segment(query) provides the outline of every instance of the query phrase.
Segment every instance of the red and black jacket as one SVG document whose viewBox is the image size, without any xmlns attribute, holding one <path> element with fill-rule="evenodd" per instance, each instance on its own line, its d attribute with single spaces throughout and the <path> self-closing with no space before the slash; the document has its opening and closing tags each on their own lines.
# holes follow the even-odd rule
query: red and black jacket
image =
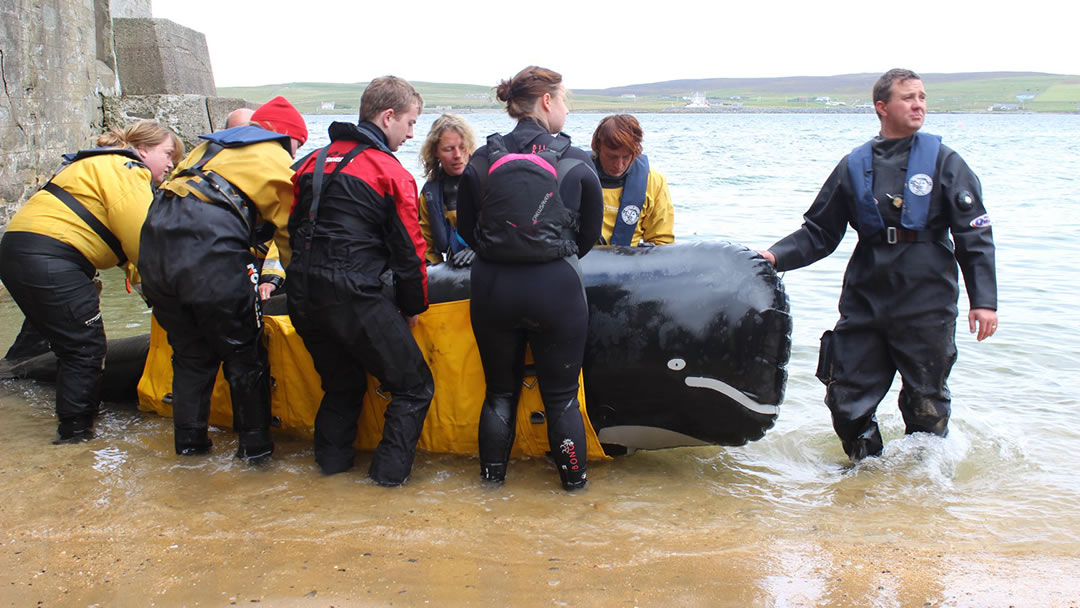
<svg viewBox="0 0 1080 608">
<path fill-rule="evenodd" d="M 407 315 L 417 315 L 427 309 L 426 245 L 419 225 L 415 179 L 388 150 L 382 133 L 374 124 L 335 122 L 329 128 L 330 142 L 324 162 L 323 189 L 314 218 L 310 213 L 313 197 L 313 180 L 318 154 L 311 154 L 301 162 L 294 177 L 296 202 L 289 221 L 294 257 L 288 270 L 290 277 L 308 273 L 332 277 L 348 276 L 345 287 L 364 295 L 374 295 L 382 291 L 380 276 L 389 268 L 393 273 L 398 307 Z M 350 154 L 358 145 L 364 148 L 350 159 Z"/>
</svg>

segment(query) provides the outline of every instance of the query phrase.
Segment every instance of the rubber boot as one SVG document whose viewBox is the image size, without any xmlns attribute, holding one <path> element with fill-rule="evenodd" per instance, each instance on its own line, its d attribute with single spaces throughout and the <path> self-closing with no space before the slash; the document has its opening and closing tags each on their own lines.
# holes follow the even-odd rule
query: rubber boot
<svg viewBox="0 0 1080 608">
<path fill-rule="evenodd" d="M 369 477 L 379 485 L 389 487 L 400 485 L 406 482 L 409 475 L 415 458 L 416 448 L 434 391 L 433 381 L 429 372 L 423 385 L 394 393 L 386 411 L 382 437 L 375 451 L 369 470 Z"/>
<path fill-rule="evenodd" d="M 273 453 L 274 447 L 270 434 L 271 414 L 269 391 L 269 376 L 265 352 L 257 341 L 254 345 L 238 350 L 224 362 L 223 371 L 226 379 L 229 384 L 234 414 L 234 429 L 237 433 L 239 446 L 235 456 L 246 461 L 250 464 L 259 464 L 268 461 Z"/>
<path fill-rule="evenodd" d="M 178 455 L 189 456 L 209 454 L 212 446 L 212 442 L 208 435 L 208 429 L 174 429 L 174 438 L 175 450 Z"/>
</svg>

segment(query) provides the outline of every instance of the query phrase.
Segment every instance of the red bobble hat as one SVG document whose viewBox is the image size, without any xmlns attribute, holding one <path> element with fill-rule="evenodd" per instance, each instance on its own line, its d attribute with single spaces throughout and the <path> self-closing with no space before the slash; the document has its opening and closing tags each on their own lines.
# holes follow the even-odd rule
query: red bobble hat
<svg viewBox="0 0 1080 608">
<path fill-rule="evenodd" d="M 308 139 L 308 130 L 303 117 L 288 100 L 281 96 L 277 96 L 259 107 L 251 117 L 251 122 L 257 122 L 265 126 L 270 130 L 287 135 L 300 141 L 302 146 Z"/>
</svg>

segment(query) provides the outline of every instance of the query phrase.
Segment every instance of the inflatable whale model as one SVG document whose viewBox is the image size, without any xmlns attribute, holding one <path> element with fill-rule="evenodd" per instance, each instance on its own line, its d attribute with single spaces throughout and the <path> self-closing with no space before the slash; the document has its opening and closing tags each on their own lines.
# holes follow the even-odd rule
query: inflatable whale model
<svg viewBox="0 0 1080 608">
<path fill-rule="evenodd" d="M 587 411 L 595 431 L 609 454 L 617 451 L 696 445 L 741 445 L 761 438 L 776 420 L 786 384 L 792 325 L 786 293 L 776 272 L 760 255 L 742 246 L 717 242 L 690 242 L 654 247 L 597 247 L 581 259 L 590 316 L 583 372 Z M 467 298 L 469 271 L 442 264 L 429 270 L 429 293 L 432 303 Z"/>
<path fill-rule="evenodd" d="M 597 247 L 581 260 L 590 315 L 583 371 L 586 411 L 598 438 L 610 456 L 635 450 L 695 445 L 739 445 L 761 438 L 776 421 L 786 384 L 792 325 L 784 286 L 770 264 L 745 247 L 720 242 L 695 242 L 653 247 Z M 102 397 L 134 395 L 150 340 L 148 335 L 110 341 Z M 470 271 L 445 264 L 429 268 L 429 299 L 433 304 L 468 299 Z M 49 353 L 0 370 L 1 375 L 55 380 L 56 359 Z M 273 297 L 264 308 L 265 315 L 286 314 L 284 297 Z"/>
</svg>

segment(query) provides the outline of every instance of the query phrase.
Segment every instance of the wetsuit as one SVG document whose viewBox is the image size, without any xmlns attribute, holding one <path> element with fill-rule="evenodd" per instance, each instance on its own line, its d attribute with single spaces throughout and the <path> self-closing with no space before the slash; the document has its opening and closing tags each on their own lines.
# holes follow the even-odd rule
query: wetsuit
<svg viewBox="0 0 1080 608">
<path fill-rule="evenodd" d="M 633 166 L 620 177 L 612 177 L 605 174 L 599 159 L 593 158 L 594 165 L 600 178 L 604 196 L 604 214 L 601 244 L 636 246 L 643 243 L 658 245 L 674 243 L 674 208 L 666 181 L 664 176 L 646 165 L 643 169 Z M 625 201 L 626 205 L 621 204 L 627 180 L 635 170 L 642 170 L 648 175 L 643 196 L 639 201 Z M 621 243 L 613 242 L 612 237 L 618 223 L 633 224 L 629 242 Z M 643 157 L 638 157 L 633 163 L 641 164 Z"/>
<path fill-rule="evenodd" d="M 186 172 L 198 166 L 212 145 L 206 142 L 195 148 L 178 166 L 172 179 L 163 184 L 142 229 L 143 254 L 139 264 L 146 296 L 154 304 L 154 316 L 167 333 L 173 352 L 173 400 L 175 449 L 178 454 L 204 454 L 211 446 L 208 431 L 211 395 L 219 365 L 229 385 L 239 448 L 236 456 L 257 462 L 271 455 L 269 377 L 266 352 L 261 340 L 262 320 L 256 289 L 259 277 L 252 245 L 268 237 L 254 235 L 268 225 L 285 264 L 290 254 L 286 224 L 293 198 L 288 137 L 248 125 L 203 136 L 212 141 L 223 141 L 238 132 L 263 140 L 224 148 L 202 166 L 201 171 L 224 179 L 242 202 L 235 207 L 216 198 L 207 178 Z"/>
<path fill-rule="evenodd" d="M 119 264 L 119 256 L 91 226 L 48 189 L 58 187 L 72 197 L 117 239 L 130 278 L 139 255 L 139 229 L 153 196 L 150 171 L 131 150 L 116 150 L 75 160 L 52 178 L 50 185 L 34 194 L 11 220 L 0 244 L 0 278 L 30 322 L 49 342 L 59 361 L 56 385 L 56 407 L 59 441 L 89 437 L 97 413 L 106 345 L 98 293 L 93 281 L 96 270 Z"/>
<path fill-rule="evenodd" d="M 569 489 L 585 485 L 585 436 L 577 396 L 588 323 L 588 310 L 578 258 L 585 255 L 599 239 L 603 210 L 603 193 L 587 152 L 570 147 L 562 157 L 583 160 L 563 177 L 560 189 L 561 200 L 577 221 L 575 240 L 578 255 L 531 263 L 505 262 L 491 258 L 479 249 L 471 273 L 471 319 L 486 378 L 486 395 L 479 424 L 479 445 L 482 477 L 492 481 L 503 481 L 514 438 L 517 401 L 524 373 L 526 344 L 531 347 L 540 390 L 545 408 L 550 449 L 565 487 Z M 463 176 L 458 197 L 458 230 L 467 243 L 476 243 L 477 219 L 484 203 L 483 180 L 486 173 L 487 145 L 475 152 Z M 544 149 L 554 138 L 533 120 L 525 118 L 504 139 L 509 152 L 537 152 Z"/>
<path fill-rule="evenodd" d="M 920 230 L 905 229 L 896 199 L 913 197 L 904 187 L 913 137 L 891 140 L 879 137 L 872 140 L 872 194 L 885 229 L 868 230 L 866 218 L 873 217 L 873 206 L 858 208 L 855 186 L 848 165 L 851 154 L 840 161 L 804 217 L 803 227 L 772 246 L 778 272 L 811 264 L 834 251 L 850 223 L 859 233 L 859 240 L 846 270 L 839 306 L 840 319 L 834 330 L 823 335 L 817 376 L 827 385 L 826 401 L 845 451 L 853 460 L 882 453 L 883 444 L 874 413 L 899 370 L 903 384 L 898 400 L 908 433 L 923 431 L 945 436 L 952 403 L 946 381 L 956 357 L 955 334 L 958 292 L 957 263 L 963 273 L 971 308 L 996 309 L 995 249 L 978 179 L 958 154 L 942 144 L 933 164 L 933 183 L 926 209 L 925 226 Z"/>
<path fill-rule="evenodd" d="M 427 262 L 432 265 L 441 263 L 466 246 L 458 237 L 456 229 L 457 219 L 457 194 L 461 176 L 451 176 L 440 173 L 440 176 L 436 179 L 428 181 L 422 189 L 418 205 L 419 209 L 420 225 L 427 247 L 426 258 Z"/>
<path fill-rule="evenodd" d="M 325 393 L 315 420 L 315 458 L 325 474 L 334 474 L 352 468 L 357 424 L 366 388 L 366 373 L 371 373 L 392 396 L 385 414 L 385 425 L 368 473 L 379 485 L 401 485 L 410 473 L 426 413 L 434 393 L 433 378 L 402 314 L 412 316 L 427 310 L 427 280 L 424 242 L 418 222 L 416 182 L 387 148 L 384 135 L 376 125 L 366 121 L 359 124 L 335 122 L 329 128 L 330 143 L 325 159 L 318 207 L 311 222 L 315 176 L 320 154 L 313 154 L 301 165 L 296 174 L 297 205 L 290 218 L 295 257 L 289 268 L 289 314 L 313 360 Z M 396 293 L 394 300 L 384 294 L 381 276 L 392 269 Z M 366 147 L 350 159 L 358 145 Z"/>
</svg>

